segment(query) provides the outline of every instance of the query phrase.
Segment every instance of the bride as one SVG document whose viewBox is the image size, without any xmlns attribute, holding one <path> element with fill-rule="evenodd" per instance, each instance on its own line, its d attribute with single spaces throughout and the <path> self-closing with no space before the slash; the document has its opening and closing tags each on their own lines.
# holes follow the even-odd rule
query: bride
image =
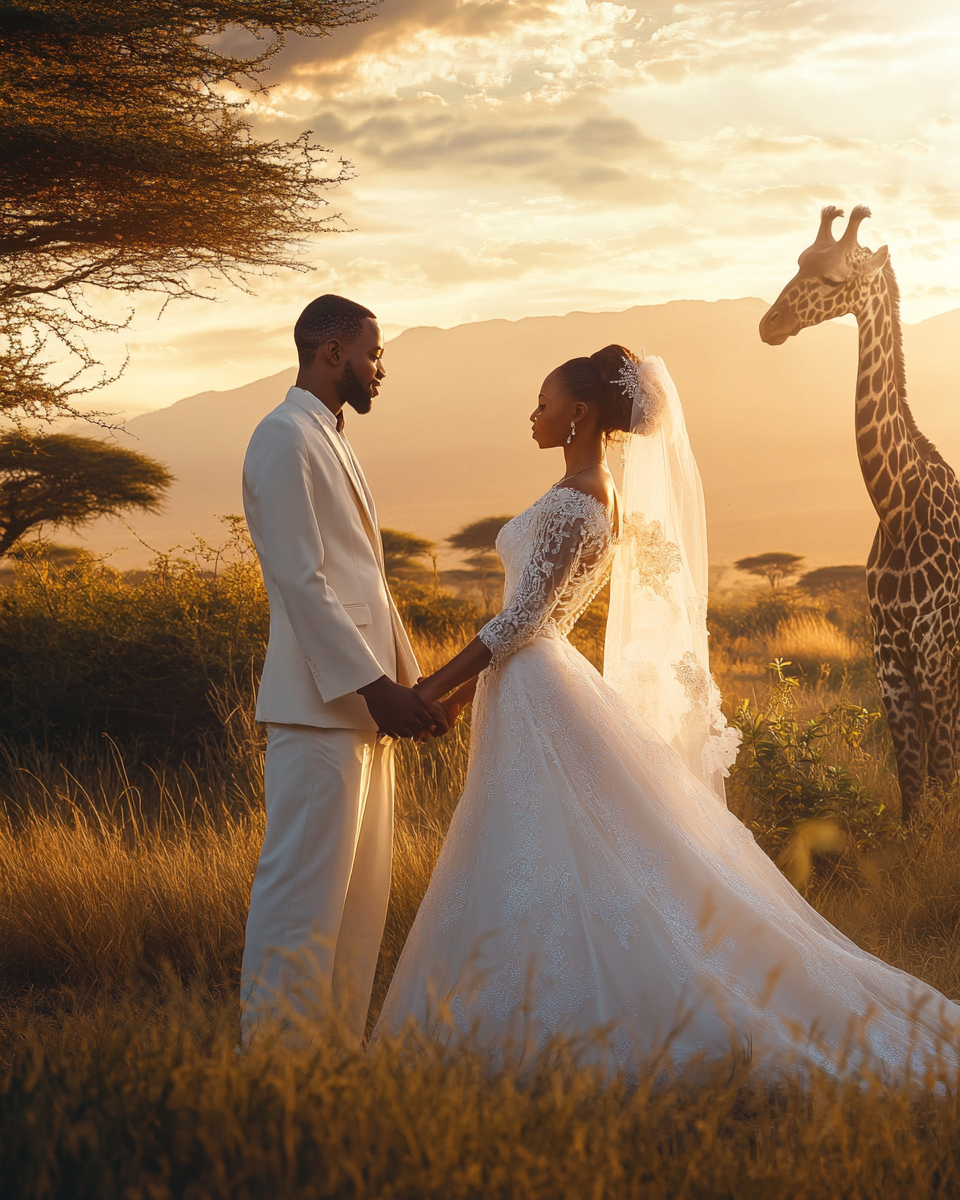
<svg viewBox="0 0 960 1200">
<path fill-rule="evenodd" d="M 632 1073 L 665 1047 L 675 1065 L 741 1051 L 757 1062 L 845 1063 L 900 1078 L 938 1061 L 955 1065 L 960 1008 L 923 983 L 859 949 L 808 906 L 724 803 L 723 780 L 736 755 L 739 733 L 726 725 L 707 663 L 707 565 L 703 497 L 677 391 L 662 361 L 613 346 L 563 364 L 546 377 L 531 423 L 540 449 L 563 447 L 567 472 L 539 500 L 503 527 L 496 544 L 505 569 L 505 606 L 462 652 L 418 686 L 426 701 L 443 700 L 451 720 L 474 700 L 470 759 L 464 792 L 387 995 L 377 1031 L 398 1034 L 411 1019 L 439 1039 L 467 1035 L 496 1054 L 543 1046 L 556 1036 L 579 1039 L 614 1066 Z M 570 629 L 609 577 L 611 590 L 603 676 L 566 640 Z M 604 461 L 611 435 L 625 439 L 622 501 Z"/>
</svg>

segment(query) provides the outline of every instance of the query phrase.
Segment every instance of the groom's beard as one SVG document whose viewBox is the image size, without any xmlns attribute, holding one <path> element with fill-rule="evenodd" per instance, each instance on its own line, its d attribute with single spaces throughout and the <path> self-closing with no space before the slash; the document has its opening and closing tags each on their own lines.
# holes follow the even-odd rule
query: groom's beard
<svg viewBox="0 0 960 1200">
<path fill-rule="evenodd" d="M 336 381 L 336 393 L 342 405 L 349 405 L 360 414 L 366 414 L 371 411 L 373 399 L 371 387 L 362 385 L 351 364 L 348 360 L 340 380 Z"/>
</svg>

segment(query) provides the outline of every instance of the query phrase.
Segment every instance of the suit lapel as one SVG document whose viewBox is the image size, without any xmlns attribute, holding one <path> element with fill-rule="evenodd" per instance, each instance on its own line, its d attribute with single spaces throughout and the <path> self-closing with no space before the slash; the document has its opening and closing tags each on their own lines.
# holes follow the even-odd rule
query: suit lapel
<svg viewBox="0 0 960 1200">
<path fill-rule="evenodd" d="M 389 603 L 397 658 L 397 677 L 399 682 L 411 687 L 420 675 L 419 665 L 393 598 L 387 579 L 382 544 L 377 521 L 375 504 L 362 472 L 348 443 L 315 412 L 311 406 L 292 394 L 298 389 L 291 389 L 287 396 L 310 416 L 333 451 L 347 477 L 366 532 L 380 569 Z"/>
<path fill-rule="evenodd" d="M 364 508 L 374 535 L 372 538 L 373 546 L 382 570 L 385 577 L 385 566 L 383 556 L 382 540 L 380 535 L 375 503 L 364 475 L 349 443 L 343 437 L 338 437 L 339 445 L 350 466 L 351 481 L 362 499 Z"/>
<path fill-rule="evenodd" d="M 347 443 L 336 430 L 315 411 L 314 405 L 322 402 L 295 387 L 290 389 L 287 398 L 308 414 L 333 451 L 348 479 L 368 537 L 385 581 L 386 577 L 381 540 L 373 500 L 359 467 Z"/>
<path fill-rule="evenodd" d="M 336 455 L 349 481 L 369 539 L 378 561 L 383 571 L 382 546 L 371 499 L 358 472 L 355 468 L 347 447 L 337 432 L 315 418 L 317 424 Z"/>
<path fill-rule="evenodd" d="M 334 449 L 352 485 L 370 542 L 374 551 L 386 589 L 390 610 L 396 650 L 397 680 L 411 687 L 420 676 L 420 668 L 394 600 L 386 574 L 382 542 L 377 521 L 374 501 L 364 476 L 349 445 L 340 435 L 323 425 L 323 430 Z"/>
</svg>

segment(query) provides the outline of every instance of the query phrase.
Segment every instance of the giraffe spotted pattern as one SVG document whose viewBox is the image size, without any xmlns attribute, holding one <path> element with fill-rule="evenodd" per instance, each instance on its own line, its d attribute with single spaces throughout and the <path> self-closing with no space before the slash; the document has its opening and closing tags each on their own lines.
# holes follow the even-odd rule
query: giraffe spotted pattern
<svg viewBox="0 0 960 1200">
<path fill-rule="evenodd" d="M 960 709 L 960 490 L 955 472 L 918 428 L 907 403 L 899 310 L 899 289 L 885 246 L 875 253 L 857 244 L 857 230 L 870 211 L 857 205 L 839 242 L 833 237 L 832 224 L 843 212 L 833 207 L 824 208 L 816 241 L 800 255 L 799 270 L 761 321 L 760 336 L 768 344 L 779 345 L 802 329 L 852 312 L 859 329 L 859 362 L 855 410 L 857 447 L 863 478 L 880 522 L 866 565 L 877 671 L 896 756 L 904 821 L 913 817 L 925 780 L 951 782 L 957 774 Z"/>
</svg>

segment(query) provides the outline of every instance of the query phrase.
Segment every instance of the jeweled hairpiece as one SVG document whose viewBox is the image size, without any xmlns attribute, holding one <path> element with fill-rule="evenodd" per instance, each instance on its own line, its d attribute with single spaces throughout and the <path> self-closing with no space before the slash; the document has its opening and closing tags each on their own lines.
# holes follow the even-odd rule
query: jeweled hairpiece
<svg viewBox="0 0 960 1200">
<path fill-rule="evenodd" d="M 624 393 L 630 398 L 632 405 L 630 425 L 630 432 L 641 436 L 652 432 L 657 423 L 663 399 L 655 382 L 651 380 L 648 372 L 644 367 L 645 357 L 642 350 L 638 357 L 624 356 L 623 363 L 617 381 Z"/>
</svg>

